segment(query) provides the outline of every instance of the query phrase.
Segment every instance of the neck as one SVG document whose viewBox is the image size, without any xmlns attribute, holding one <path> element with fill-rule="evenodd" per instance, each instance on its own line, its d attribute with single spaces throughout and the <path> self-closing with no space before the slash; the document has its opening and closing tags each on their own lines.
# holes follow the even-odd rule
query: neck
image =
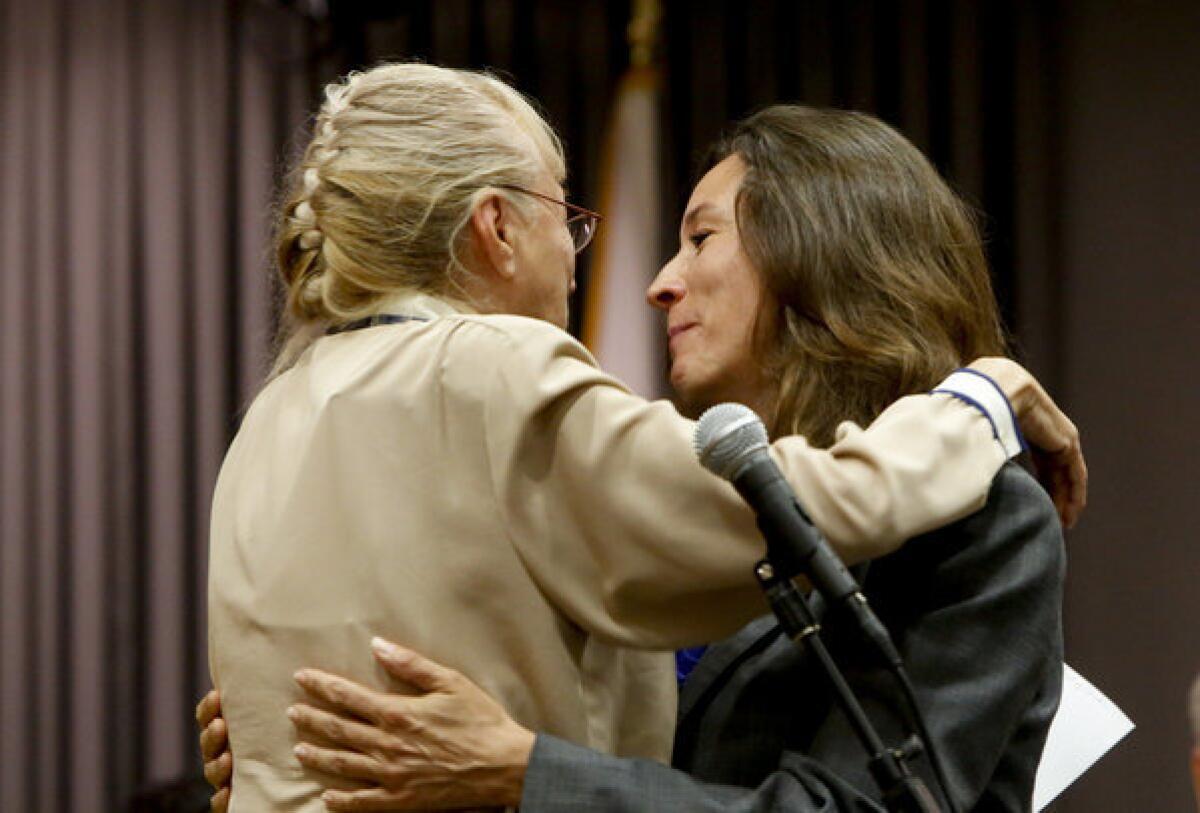
<svg viewBox="0 0 1200 813">
<path fill-rule="evenodd" d="M 681 394 L 677 398 L 678 407 L 683 414 L 694 420 L 706 409 L 719 403 L 728 402 L 740 403 L 752 409 L 762 420 L 766 426 L 769 435 L 773 440 L 777 434 L 774 427 L 777 396 L 775 389 L 766 387 L 759 389 L 742 389 L 732 392 L 718 394 L 714 397 L 700 398 L 691 401 Z"/>
</svg>

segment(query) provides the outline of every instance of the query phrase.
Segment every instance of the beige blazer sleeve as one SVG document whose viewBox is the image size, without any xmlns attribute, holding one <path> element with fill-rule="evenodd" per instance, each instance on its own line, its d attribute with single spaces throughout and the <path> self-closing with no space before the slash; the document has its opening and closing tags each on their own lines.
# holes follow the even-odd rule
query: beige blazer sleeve
<svg viewBox="0 0 1200 813">
<path fill-rule="evenodd" d="M 752 514 L 732 486 L 700 467 L 691 446 L 694 425 L 666 402 L 645 402 L 598 368 L 585 348 L 565 333 L 543 323 L 512 317 L 464 317 L 447 342 L 444 372 L 447 397 L 481 398 L 488 459 L 496 503 L 509 537 L 540 589 L 577 625 L 613 643 L 646 648 L 675 647 L 722 638 L 767 609 L 751 570 L 764 551 Z M 898 400 L 866 430 L 844 423 L 832 448 L 815 450 L 800 436 L 774 442 L 772 453 L 813 520 L 849 564 L 895 550 L 905 539 L 982 508 L 990 482 L 1006 458 L 983 414 L 951 397 L 921 395 Z"/>
</svg>

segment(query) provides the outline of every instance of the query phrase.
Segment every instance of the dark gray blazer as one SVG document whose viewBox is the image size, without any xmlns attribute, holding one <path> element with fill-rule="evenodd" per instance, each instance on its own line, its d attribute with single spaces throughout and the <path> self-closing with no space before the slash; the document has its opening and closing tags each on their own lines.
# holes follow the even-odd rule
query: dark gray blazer
<svg viewBox="0 0 1200 813">
<path fill-rule="evenodd" d="M 863 578 L 864 589 L 901 650 L 931 733 L 941 753 L 957 809 L 983 811 L 1029 811 L 1036 768 L 1061 689 L 1062 661 L 1061 607 L 1065 558 L 1059 523 L 1048 497 L 1027 473 L 1011 462 L 998 473 L 985 508 L 968 518 L 908 542 L 900 551 L 873 562 Z M 606 756 L 544 734 L 538 736 L 527 774 L 521 808 L 526 813 L 542 811 L 883 811 L 878 792 L 866 768 L 867 756 L 832 698 L 811 657 L 784 638 L 769 615 L 707 650 L 681 694 L 673 768 L 649 761 Z M 906 729 L 892 711 L 899 697 L 890 676 L 859 656 L 854 636 L 836 612 L 825 613 L 822 636 L 887 744 L 899 744 Z M 936 794 L 938 785 L 923 758 L 913 765 Z"/>
</svg>

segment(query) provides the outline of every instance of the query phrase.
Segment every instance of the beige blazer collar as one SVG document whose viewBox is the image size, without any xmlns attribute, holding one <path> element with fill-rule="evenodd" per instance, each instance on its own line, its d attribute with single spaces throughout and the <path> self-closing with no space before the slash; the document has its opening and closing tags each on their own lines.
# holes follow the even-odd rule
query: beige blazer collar
<svg viewBox="0 0 1200 813">
<path fill-rule="evenodd" d="M 413 291 L 406 291 L 389 295 L 380 300 L 375 312 L 430 319 L 457 314 L 474 312 L 469 306 L 432 295 Z"/>
</svg>

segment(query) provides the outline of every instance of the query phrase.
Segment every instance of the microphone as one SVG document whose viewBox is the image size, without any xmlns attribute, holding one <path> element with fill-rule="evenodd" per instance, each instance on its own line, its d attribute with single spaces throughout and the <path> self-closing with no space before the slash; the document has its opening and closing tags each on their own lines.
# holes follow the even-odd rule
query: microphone
<svg viewBox="0 0 1200 813">
<path fill-rule="evenodd" d="M 700 463 L 711 472 L 731 482 L 755 513 L 758 526 L 764 537 L 770 561 L 786 578 L 802 572 L 832 606 L 845 606 L 890 666 L 902 666 L 902 660 L 886 629 L 871 609 L 857 582 L 812 523 L 769 453 L 768 435 L 762 421 L 750 408 L 738 403 L 722 403 L 707 409 L 701 416 L 695 430 L 693 444 Z"/>
</svg>

